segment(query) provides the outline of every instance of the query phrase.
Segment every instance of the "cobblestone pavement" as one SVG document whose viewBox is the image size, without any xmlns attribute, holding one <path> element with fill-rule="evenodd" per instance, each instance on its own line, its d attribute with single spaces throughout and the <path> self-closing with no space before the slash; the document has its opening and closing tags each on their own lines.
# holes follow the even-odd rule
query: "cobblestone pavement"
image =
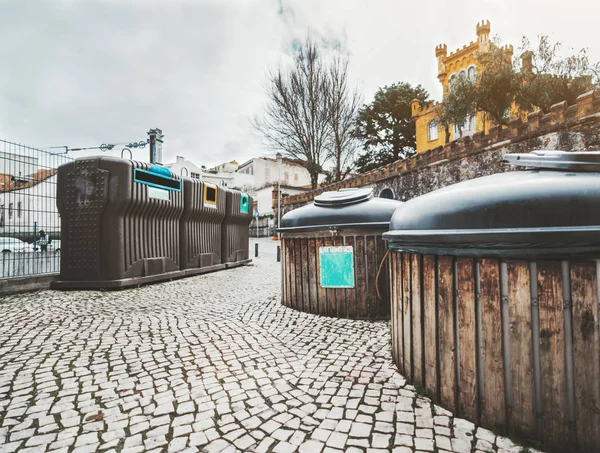
<svg viewBox="0 0 600 453">
<path fill-rule="evenodd" d="M 391 363 L 388 328 L 385 322 L 348 321 L 303 314 L 284 307 L 278 302 L 280 270 L 270 253 L 247 267 L 120 292 L 46 292 L 2 298 L 0 306 L 0 451 L 80 453 L 99 451 L 122 452 L 288 452 L 482 452 L 521 452 L 511 441 L 461 420 L 416 394 Z"/>
</svg>

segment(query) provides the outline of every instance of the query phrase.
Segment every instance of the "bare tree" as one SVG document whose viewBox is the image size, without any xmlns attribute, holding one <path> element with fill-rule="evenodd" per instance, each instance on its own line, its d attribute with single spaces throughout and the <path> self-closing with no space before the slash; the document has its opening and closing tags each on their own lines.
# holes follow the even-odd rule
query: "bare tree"
<svg viewBox="0 0 600 453">
<path fill-rule="evenodd" d="M 357 148 L 357 141 L 353 133 L 358 113 L 362 103 L 362 97 L 357 89 L 351 89 L 348 85 L 348 67 L 349 61 L 347 57 L 338 56 L 333 59 L 328 72 L 329 77 L 326 94 L 328 116 L 331 132 L 330 142 L 327 157 L 335 165 L 330 179 L 333 183 L 344 179 L 353 167 L 354 156 Z"/>
<path fill-rule="evenodd" d="M 293 67 L 288 70 L 280 67 L 269 74 L 267 90 L 268 101 L 263 115 L 255 117 L 252 124 L 263 137 L 267 145 L 287 157 L 301 162 L 310 174 L 312 188 L 316 188 L 319 174 L 322 170 L 322 165 L 327 156 L 327 146 L 331 136 L 331 127 L 327 108 L 328 72 L 314 42 L 309 37 L 304 43 L 296 48 Z"/>
</svg>

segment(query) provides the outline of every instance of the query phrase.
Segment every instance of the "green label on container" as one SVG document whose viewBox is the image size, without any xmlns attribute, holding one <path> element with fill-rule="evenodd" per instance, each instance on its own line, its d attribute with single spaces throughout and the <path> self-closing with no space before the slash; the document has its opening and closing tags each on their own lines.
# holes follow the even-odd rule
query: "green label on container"
<svg viewBox="0 0 600 453">
<path fill-rule="evenodd" d="M 354 274 L 353 246 L 332 246 L 328 247 L 319 247 L 320 269 L 320 283 L 322 288 L 354 288 L 355 285 Z"/>
<path fill-rule="evenodd" d="M 242 193 L 240 197 L 240 213 L 244 213 L 248 214 L 249 212 L 249 198 L 247 194 Z"/>
</svg>

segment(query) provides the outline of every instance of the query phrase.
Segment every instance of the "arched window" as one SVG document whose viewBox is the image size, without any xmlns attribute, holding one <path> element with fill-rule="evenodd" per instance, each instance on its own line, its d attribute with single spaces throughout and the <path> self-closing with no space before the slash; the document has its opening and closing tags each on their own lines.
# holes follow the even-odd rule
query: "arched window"
<svg viewBox="0 0 600 453">
<path fill-rule="evenodd" d="M 468 68 L 468 79 L 469 81 L 474 82 L 476 77 L 476 71 L 475 66 L 472 66 Z"/>
<path fill-rule="evenodd" d="M 452 90 L 452 87 L 455 81 L 456 75 L 454 74 L 452 74 L 449 79 L 448 86 L 449 90 Z"/>
<path fill-rule="evenodd" d="M 433 120 L 429 122 L 428 127 L 428 135 L 429 141 L 433 141 L 438 139 L 438 126 L 436 121 L 434 120 Z"/>
<path fill-rule="evenodd" d="M 380 198 L 390 199 L 394 199 L 394 194 L 392 190 L 393 189 L 385 188 L 380 192 L 379 197 Z"/>
<path fill-rule="evenodd" d="M 459 74 L 460 77 L 466 77 L 467 75 L 466 71 L 465 70 L 461 70 Z"/>
</svg>

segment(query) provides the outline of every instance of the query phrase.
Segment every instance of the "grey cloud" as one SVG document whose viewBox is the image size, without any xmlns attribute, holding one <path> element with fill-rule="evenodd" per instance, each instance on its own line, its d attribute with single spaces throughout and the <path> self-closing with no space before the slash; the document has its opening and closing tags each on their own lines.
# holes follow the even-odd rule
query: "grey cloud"
<svg viewBox="0 0 600 453">
<path fill-rule="evenodd" d="M 211 166 L 225 160 L 242 160 L 271 151 L 258 147 L 248 119 L 262 110 L 267 71 L 279 62 L 288 62 L 292 44 L 309 34 L 326 48 L 340 50 L 351 55 L 351 76 L 364 90 L 365 102 L 369 102 L 378 87 L 400 81 L 423 84 L 436 98 L 440 95 L 434 52 L 435 45 L 444 41 L 452 51 L 475 38 L 475 23 L 484 18 L 492 21 L 492 33 L 500 35 L 504 43 L 519 44 L 522 33 L 531 37 L 548 32 L 568 48 L 588 47 L 591 60 L 600 60 L 600 45 L 591 32 L 600 13 L 600 2 L 572 0 L 567 8 L 557 0 L 523 2 L 515 0 L 465 0 L 458 2 L 426 0 L 408 3 L 395 0 L 70 0 L 0 0 L 0 126 L 0 138 L 41 146 L 59 145 L 86 146 L 145 139 L 148 128 L 159 127 L 166 133 L 165 152 L 169 160 L 181 154 L 201 165 Z M 135 157 L 144 158 L 147 151 L 134 151 Z"/>
</svg>

